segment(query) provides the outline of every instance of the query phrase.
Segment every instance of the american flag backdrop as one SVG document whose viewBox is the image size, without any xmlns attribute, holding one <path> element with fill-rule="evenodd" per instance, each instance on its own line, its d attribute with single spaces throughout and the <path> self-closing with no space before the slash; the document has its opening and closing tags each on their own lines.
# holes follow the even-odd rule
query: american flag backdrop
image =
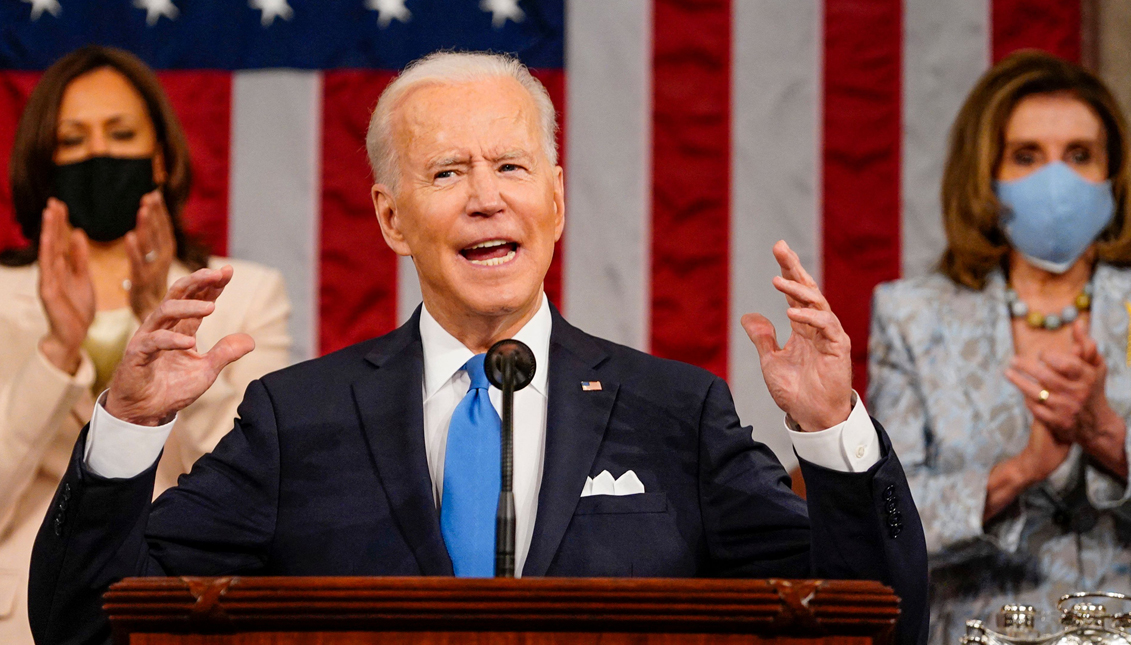
<svg viewBox="0 0 1131 645">
<path fill-rule="evenodd" d="M 769 283 L 777 268 L 769 250 L 776 239 L 786 238 L 818 279 L 853 339 L 862 393 L 871 289 L 877 282 L 927 271 L 943 247 L 938 192 L 948 127 L 969 88 L 990 63 L 1020 47 L 1039 47 L 1076 61 L 1081 57 L 1081 0 L 0 0 L 0 245 L 21 243 L 10 212 L 6 164 L 19 112 L 42 70 L 63 54 L 89 41 L 130 49 L 156 68 L 183 122 L 194 154 L 195 188 L 185 214 L 187 227 L 209 242 L 215 252 L 268 264 L 282 270 L 295 308 L 291 323 L 296 359 L 312 357 L 390 330 L 420 302 L 413 267 L 385 247 L 373 216 L 363 139 L 369 113 L 384 86 L 405 63 L 438 47 L 516 52 L 546 84 L 560 113 L 567 191 L 567 226 L 545 290 L 572 322 L 596 335 L 699 365 L 729 379 L 741 415 L 788 465 L 796 462 L 761 378 L 757 355 L 737 321 L 743 312 L 762 311 L 786 334 L 785 304 Z"/>
</svg>

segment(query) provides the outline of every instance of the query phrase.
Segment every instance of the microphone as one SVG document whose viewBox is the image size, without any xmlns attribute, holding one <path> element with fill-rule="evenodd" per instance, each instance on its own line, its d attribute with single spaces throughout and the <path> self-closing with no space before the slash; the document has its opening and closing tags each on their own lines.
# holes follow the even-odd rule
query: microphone
<svg viewBox="0 0 1131 645">
<path fill-rule="evenodd" d="M 496 519 L 496 552 L 495 577 L 515 578 L 515 505 L 513 491 L 513 394 L 529 385 L 533 378 L 536 368 L 535 358 L 529 347 L 520 341 L 512 339 L 504 339 L 494 344 L 488 351 L 485 358 L 485 372 L 490 383 L 502 391 L 501 442 L 501 486 Z"/>
</svg>

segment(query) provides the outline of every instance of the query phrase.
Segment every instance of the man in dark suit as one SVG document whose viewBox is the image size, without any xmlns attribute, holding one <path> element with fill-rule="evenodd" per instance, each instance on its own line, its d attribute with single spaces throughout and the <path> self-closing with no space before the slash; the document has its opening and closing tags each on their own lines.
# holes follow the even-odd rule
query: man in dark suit
<svg viewBox="0 0 1131 645">
<path fill-rule="evenodd" d="M 513 58 L 474 54 L 438 54 L 412 65 L 384 92 L 371 120 L 368 148 L 376 179 L 372 197 L 385 241 L 417 266 L 424 303 L 408 323 L 389 334 L 267 376 L 249 386 L 233 431 L 174 488 L 150 504 L 156 459 L 175 414 L 206 391 L 223 367 L 253 349 L 247 336 L 229 335 L 207 353 L 196 352 L 194 333 L 231 276 L 231 269 L 199 271 L 173 286 L 161 306 L 139 328 L 77 448 L 35 545 L 29 594 L 32 629 L 40 643 L 99 641 L 108 637 L 99 596 L 111 582 L 129 575 L 483 575 L 483 537 L 473 528 L 495 516 L 476 502 L 498 472 L 497 391 L 486 387 L 475 358 L 499 339 L 517 337 L 532 347 L 539 367 L 534 383 L 516 395 L 515 476 L 518 572 L 527 576 L 714 576 L 868 578 L 891 584 L 902 598 L 899 642 L 926 642 L 926 557 L 922 531 L 901 467 L 882 429 L 872 423 L 851 389 L 849 340 L 814 282 L 784 242 L 773 249 L 783 271 L 774 283 L 787 299 L 794 334 L 779 348 L 770 322 L 753 313 L 742 321 L 758 349 L 767 385 L 786 416 L 808 486 L 808 505 L 793 494 L 781 464 L 738 421 L 726 383 L 701 369 L 654 357 L 593 337 L 569 325 L 545 300 L 541 284 L 564 224 L 562 169 L 555 164 L 553 107 L 541 85 Z"/>
</svg>

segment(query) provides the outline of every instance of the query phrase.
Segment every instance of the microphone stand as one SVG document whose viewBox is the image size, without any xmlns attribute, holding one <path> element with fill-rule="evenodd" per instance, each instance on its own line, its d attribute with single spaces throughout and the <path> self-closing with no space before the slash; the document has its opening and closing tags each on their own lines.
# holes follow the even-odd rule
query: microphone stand
<svg viewBox="0 0 1131 645">
<path fill-rule="evenodd" d="M 536 370 L 535 357 L 528 346 L 514 339 L 505 339 L 496 343 L 488 350 L 485 365 L 488 381 L 502 392 L 501 437 L 501 481 L 496 520 L 496 546 L 495 577 L 515 577 L 516 562 L 515 549 L 515 521 L 516 514 L 513 490 L 513 405 L 514 393 L 530 384 Z"/>
<path fill-rule="evenodd" d="M 515 578 L 515 544 L 516 522 L 515 503 L 513 491 L 513 402 L 515 387 L 515 367 L 512 360 L 502 361 L 502 377 L 501 454 L 501 488 L 498 503 L 496 522 L 496 546 L 495 577 Z"/>
</svg>

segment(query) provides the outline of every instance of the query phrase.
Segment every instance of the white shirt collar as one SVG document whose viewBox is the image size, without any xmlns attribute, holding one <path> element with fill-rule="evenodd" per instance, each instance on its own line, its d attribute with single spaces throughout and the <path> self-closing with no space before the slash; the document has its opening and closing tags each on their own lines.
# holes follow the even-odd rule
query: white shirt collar
<svg viewBox="0 0 1131 645">
<path fill-rule="evenodd" d="M 419 326 L 423 348 L 424 368 L 424 400 L 426 401 L 452 378 L 474 354 L 439 324 L 429 312 L 426 306 L 422 306 Z M 530 386 L 542 395 L 547 396 L 549 346 L 552 326 L 552 319 L 547 298 L 542 294 L 540 307 L 536 313 L 513 337 L 529 346 L 535 357 L 536 369 L 534 378 Z"/>
</svg>

